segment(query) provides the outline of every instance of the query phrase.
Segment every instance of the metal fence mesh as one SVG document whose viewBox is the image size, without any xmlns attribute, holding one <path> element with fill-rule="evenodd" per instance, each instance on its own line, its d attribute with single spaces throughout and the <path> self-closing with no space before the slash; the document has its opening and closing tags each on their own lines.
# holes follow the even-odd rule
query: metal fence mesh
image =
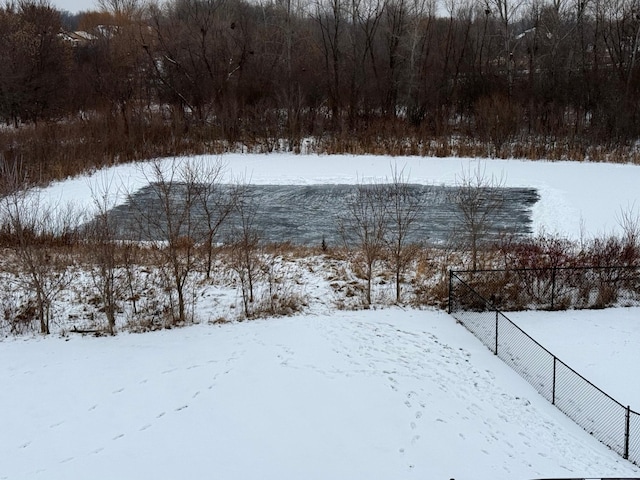
<svg viewBox="0 0 640 480">
<path fill-rule="evenodd" d="M 612 300 L 640 301 L 640 286 L 636 269 L 610 268 L 598 269 L 557 269 L 517 271 L 450 272 L 449 313 L 460 322 L 506 363 L 524 378 L 544 397 L 589 433 L 616 452 L 636 464 L 640 464 L 640 414 L 621 404 L 561 361 L 509 319 L 500 309 L 500 305 L 513 305 L 524 301 L 529 308 L 558 308 L 570 303 L 574 308 Z M 518 294 L 518 302 L 512 299 Z"/>
<path fill-rule="evenodd" d="M 456 272 L 457 277 L 484 298 L 490 300 L 500 311 L 510 311 L 528 309 L 545 309 L 549 310 L 573 308 L 602 308 L 614 305 L 640 305 L 640 267 L 615 266 L 607 267 L 588 267 L 576 268 L 562 267 L 542 269 L 487 270 Z"/>
<path fill-rule="evenodd" d="M 593 436 L 621 455 L 625 455 L 625 438 L 626 408 L 586 380 L 562 362 L 557 360 L 556 378 L 555 405 L 568 416 Z"/>
<path fill-rule="evenodd" d="M 553 390 L 553 367 L 554 357 L 506 317 L 502 313 L 498 313 L 498 356 L 513 369 L 529 382 L 536 390 L 548 400 L 552 402 Z"/>
<path fill-rule="evenodd" d="M 630 411 L 629 426 L 629 436 L 628 434 L 629 443 L 628 450 L 629 454 L 628 459 L 636 464 L 640 464 L 640 414 Z"/>
</svg>

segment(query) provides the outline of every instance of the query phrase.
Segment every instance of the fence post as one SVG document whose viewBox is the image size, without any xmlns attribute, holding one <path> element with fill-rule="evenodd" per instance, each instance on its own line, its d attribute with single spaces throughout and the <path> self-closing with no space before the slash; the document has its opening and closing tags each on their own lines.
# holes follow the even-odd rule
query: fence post
<svg viewBox="0 0 640 480">
<path fill-rule="evenodd" d="M 552 405 L 555 405 L 556 384 L 557 364 L 557 358 L 554 354 L 553 359 L 553 370 L 552 391 Z"/>
<path fill-rule="evenodd" d="M 499 312 L 496 308 L 495 315 L 495 344 L 494 355 L 498 355 L 498 324 L 499 324 L 498 320 L 499 314 Z"/>
<path fill-rule="evenodd" d="M 555 304 L 554 306 L 555 300 L 555 294 L 556 274 L 556 269 L 555 265 L 552 269 L 552 277 L 551 304 L 551 310 L 555 310 Z"/>
<path fill-rule="evenodd" d="M 623 458 L 628 460 L 629 456 L 630 431 L 630 408 L 631 407 L 627 406 L 625 414 L 625 432 L 624 453 Z"/>
<path fill-rule="evenodd" d="M 449 269 L 449 282 L 448 301 L 448 313 L 451 314 L 452 312 L 451 306 L 452 300 L 452 286 L 453 282 L 452 281 L 452 276 L 453 274 L 452 269 Z"/>
</svg>

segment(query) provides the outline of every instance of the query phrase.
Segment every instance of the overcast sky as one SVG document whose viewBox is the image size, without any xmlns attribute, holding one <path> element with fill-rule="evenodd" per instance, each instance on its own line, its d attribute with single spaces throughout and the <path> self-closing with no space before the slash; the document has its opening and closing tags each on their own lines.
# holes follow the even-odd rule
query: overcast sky
<svg viewBox="0 0 640 480">
<path fill-rule="evenodd" d="M 93 0 L 51 0 L 51 3 L 60 10 L 64 10 L 68 11 L 72 13 L 76 13 L 80 11 L 92 10 L 96 9 L 96 2 Z"/>
</svg>

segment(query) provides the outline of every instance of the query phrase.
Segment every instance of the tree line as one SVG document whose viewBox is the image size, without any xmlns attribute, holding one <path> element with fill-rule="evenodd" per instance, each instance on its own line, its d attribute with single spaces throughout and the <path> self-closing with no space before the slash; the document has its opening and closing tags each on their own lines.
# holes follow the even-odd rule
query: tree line
<svg viewBox="0 0 640 480">
<path fill-rule="evenodd" d="M 313 138 L 325 149 L 383 151 L 391 153 L 465 153 L 462 146 L 483 145 L 478 150 L 492 156 L 566 156 L 585 157 L 588 147 L 632 145 L 640 131 L 637 52 L 640 40 L 640 13 L 632 0 L 445 0 L 290 0 L 169 0 L 165 2 L 130 0 L 102 0 L 101 9 L 74 15 L 58 11 L 44 0 L 23 0 L 6 2 L 0 9 L 0 119 L 13 127 L 57 124 L 46 150 L 64 135 L 60 122 L 84 125 L 86 139 L 111 160 L 136 156 L 201 151 L 213 143 L 258 145 L 263 149 L 300 149 L 302 139 Z M 15 150 L 5 149 L 4 156 L 14 156 L 24 141 L 12 141 Z M 445 145 L 437 152 L 429 145 Z"/>
</svg>

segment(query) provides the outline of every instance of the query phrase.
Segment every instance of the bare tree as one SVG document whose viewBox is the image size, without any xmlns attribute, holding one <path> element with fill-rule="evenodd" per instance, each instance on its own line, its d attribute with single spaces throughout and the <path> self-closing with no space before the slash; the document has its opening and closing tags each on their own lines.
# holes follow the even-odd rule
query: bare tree
<svg viewBox="0 0 640 480">
<path fill-rule="evenodd" d="M 28 179 L 24 171 L 22 158 L 14 159 L 13 161 L 9 161 L 5 156 L 3 152 L 0 152 L 0 199 L 22 189 L 27 188 Z"/>
<path fill-rule="evenodd" d="M 457 179 L 457 184 L 450 195 L 449 201 L 456 207 L 458 222 L 461 230 L 460 234 L 465 247 L 469 249 L 471 256 L 471 266 L 474 271 L 479 267 L 479 252 L 483 242 L 487 240 L 488 236 L 495 224 L 495 216 L 504 203 L 503 188 L 504 180 L 487 174 L 483 166 L 479 164 L 473 170 L 469 167 Z"/>
<path fill-rule="evenodd" d="M 622 261 L 628 264 L 636 265 L 640 259 L 640 215 L 633 204 L 624 209 L 621 208 L 619 214 L 615 217 L 621 230 L 621 241 L 624 253 Z"/>
<path fill-rule="evenodd" d="M 43 119 L 53 118 L 63 112 L 68 88 L 71 54 L 70 47 L 60 38 L 61 20 L 60 15 L 47 0 L 22 0 L 17 2 L 6 2 L 4 6 L 0 6 L 0 62 L 3 66 L 0 70 L 0 118 L 13 122 L 16 128 L 20 122 L 31 121 L 35 123 Z"/>
<path fill-rule="evenodd" d="M 511 96 L 513 86 L 514 64 L 514 43 L 513 24 L 519 19 L 520 11 L 526 0 L 485 0 L 488 12 L 495 13 L 501 25 L 501 30 L 499 33 L 502 38 L 503 44 L 502 58 L 507 72 L 508 96 Z"/>
<path fill-rule="evenodd" d="M 141 37 L 141 32 L 146 32 L 146 28 L 142 27 L 143 8 L 139 0 L 100 0 L 99 3 L 103 10 L 102 14 L 108 17 L 109 25 L 96 25 L 90 32 L 95 38 L 82 58 L 88 63 L 82 72 L 95 92 L 95 96 L 103 100 L 99 103 L 111 110 L 106 110 L 113 121 L 120 121 L 110 128 L 122 125 L 120 140 L 126 142 L 147 125 L 143 122 L 146 113 L 143 109 L 148 102 L 144 102 L 149 84 L 145 84 L 149 79 L 148 72 L 153 68 L 142 47 L 144 41 Z"/>
<path fill-rule="evenodd" d="M 418 244 L 409 242 L 409 237 L 415 228 L 418 215 L 424 207 L 424 197 L 408 183 L 408 177 L 403 170 L 394 165 L 392 169 L 391 182 L 385 186 L 387 191 L 386 198 L 389 225 L 386 230 L 385 243 L 393 268 L 396 287 L 396 302 L 401 303 L 401 280 L 411 262 L 416 257 L 418 250 Z"/>
<path fill-rule="evenodd" d="M 345 26 L 344 11 L 346 2 L 342 0 L 316 0 L 314 19 L 317 23 L 320 31 L 320 47 L 323 53 L 326 85 L 326 89 L 329 99 L 329 105 L 332 114 L 331 118 L 335 125 L 338 125 L 339 119 L 343 107 L 342 92 L 342 73 L 344 61 L 344 53 L 343 38 L 345 34 Z"/>
<path fill-rule="evenodd" d="M 5 225 L 4 229 L 13 240 L 12 245 L 18 261 L 16 276 L 19 284 L 29 296 L 35 297 L 36 314 L 40 324 L 40 333 L 49 335 L 52 316 L 52 307 L 56 298 L 70 283 L 72 276 L 68 267 L 71 260 L 67 250 L 74 244 L 78 223 L 78 218 L 71 209 L 57 209 L 45 204 L 37 194 L 27 191 L 13 189 L 13 192 L 0 200 L 0 215 Z"/>
<path fill-rule="evenodd" d="M 243 3 L 228 2 L 224 0 L 175 0 L 151 9 L 150 28 L 153 33 L 144 48 L 149 56 L 155 77 L 161 86 L 159 91 L 161 98 L 178 108 L 188 127 L 190 120 L 210 125 L 218 124 L 230 134 L 237 124 L 241 90 L 236 88 L 243 81 L 244 73 L 254 53 L 252 45 L 253 26 L 249 8 L 245 9 Z"/>
<path fill-rule="evenodd" d="M 159 263 L 170 294 L 172 324 L 184 323 L 188 321 L 187 308 L 187 291 L 189 280 L 198 267 L 198 245 L 209 240 L 211 232 L 202 226 L 201 217 L 204 208 L 201 202 L 208 197 L 203 195 L 203 185 L 217 181 L 220 170 L 219 164 L 214 164 L 210 167 L 203 167 L 190 160 L 182 161 L 174 160 L 167 165 L 157 161 L 152 163 L 150 173 L 146 174 L 150 191 L 150 204 L 136 206 L 137 213 L 141 221 L 142 230 L 147 238 L 160 242 L 159 248 L 155 250 L 159 256 Z"/>
<path fill-rule="evenodd" d="M 435 0 L 400 0 L 390 3 L 390 9 L 387 14 L 390 18 L 388 22 L 391 29 L 398 29 L 397 24 L 406 16 L 406 60 L 408 72 L 404 80 L 406 84 L 402 104 L 408 107 L 409 119 L 416 124 L 421 122 L 425 114 L 425 103 L 420 97 L 424 97 L 424 83 L 422 79 L 427 69 L 424 65 L 429 65 L 432 54 L 431 44 L 434 31 L 436 4 Z M 390 61 L 401 53 L 390 50 Z M 408 8 L 407 14 L 399 15 L 398 9 Z M 390 73 L 393 80 L 394 70 L 390 69 Z M 395 66 L 400 60 L 393 60 Z"/>
<path fill-rule="evenodd" d="M 139 19 L 143 13 L 144 5 L 140 0 L 98 0 L 97 3 L 101 10 L 109 13 L 115 17 L 120 22 L 128 22 L 135 19 Z"/>
<path fill-rule="evenodd" d="M 204 227 L 199 242 L 202 246 L 205 256 L 205 269 L 206 277 L 210 278 L 212 270 L 218 236 L 221 228 L 228 218 L 237 207 L 238 199 L 244 189 L 235 185 L 222 183 L 225 166 L 220 160 L 212 164 L 193 166 L 195 177 L 199 179 L 196 193 L 198 197 L 198 202 L 202 210 L 203 219 L 201 223 Z"/>
<path fill-rule="evenodd" d="M 347 202 L 344 214 L 339 220 L 339 229 L 345 245 L 348 249 L 355 247 L 362 260 L 364 268 L 364 276 L 366 280 L 365 300 L 367 305 L 372 305 L 372 284 L 375 263 L 383 258 L 385 247 L 385 236 L 387 231 L 388 213 L 386 201 L 386 192 L 384 186 L 379 184 L 369 184 L 359 183 L 353 195 Z"/>
<path fill-rule="evenodd" d="M 114 206 L 115 194 L 112 181 L 103 178 L 102 184 L 92 187 L 92 199 L 97 213 L 89 224 L 88 229 L 89 244 L 91 257 L 95 264 L 92 277 L 95 286 L 102 302 L 107 322 L 107 330 L 110 335 L 116 335 L 116 312 L 126 284 L 124 272 L 119 268 L 118 255 L 117 232 L 117 218 L 109 213 Z"/>
<path fill-rule="evenodd" d="M 246 186 L 240 189 L 235 208 L 234 222 L 231 228 L 231 264 L 239 279 L 242 294 L 244 314 L 249 319 L 252 315 L 252 305 L 254 301 L 254 289 L 261 267 L 259 252 L 260 244 L 260 236 L 255 223 L 258 205 L 256 197 L 249 192 Z"/>
</svg>

